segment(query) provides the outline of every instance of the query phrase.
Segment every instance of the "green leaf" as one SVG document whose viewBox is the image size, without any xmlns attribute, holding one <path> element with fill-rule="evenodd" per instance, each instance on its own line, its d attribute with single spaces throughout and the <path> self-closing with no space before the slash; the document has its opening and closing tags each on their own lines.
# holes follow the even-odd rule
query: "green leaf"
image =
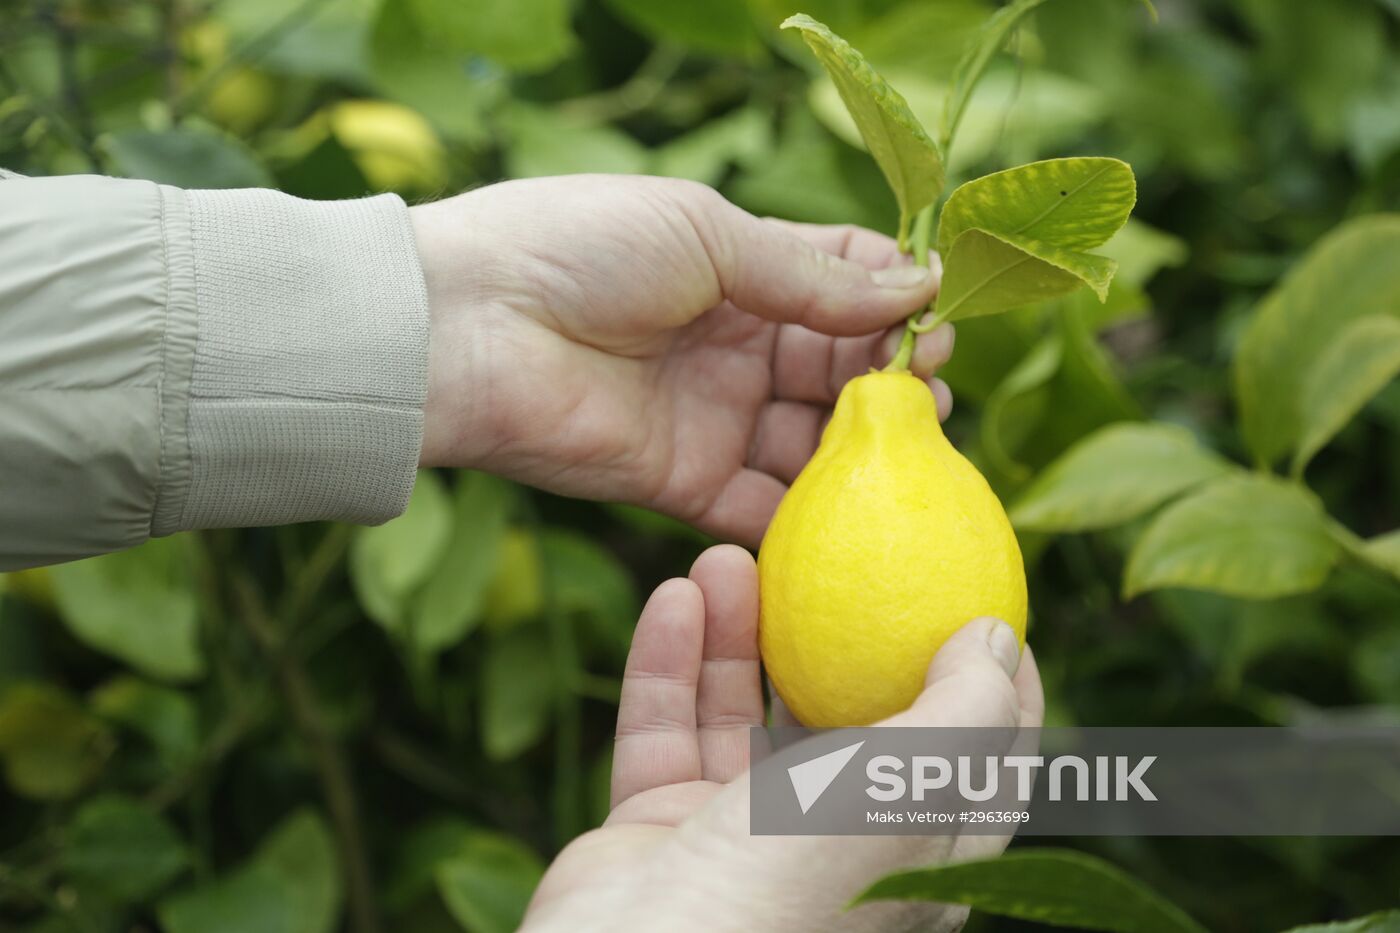
<svg viewBox="0 0 1400 933">
<path fill-rule="evenodd" d="M 1300 435 L 1292 466 L 1295 475 L 1301 475 L 1310 461 L 1366 404 L 1400 373 L 1400 318 L 1374 315 L 1356 320 L 1340 331 L 1317 358 L 1301 384 L 1299 396 Z"/>
<path fill-rule="evenodd" d="M 551 607 L 557 611 L 580 617 L 585 628 L 621 659 L 625 659 L 640 608 L 634 583 L 628 570 L 610 551 L 584 535 L 558 529 L 547 529 L 539 537 Z"/>
<path fill-rule="evenodd" d="M 1145 286 L 1163 267 L 1179 267 L 1187 260 L 1188 246 L 1182 239 L 1130 217 L 1126 222 L 1102 247 L 1101 252 L 1118 263 L 1114 282 L 1138 287 Z"/>
<path fill-rule="evenodd" d="M 1400 930 L 1400 910 L 1387 910 L 1348 920 L 1329 923 L 1312 924 L 1290 928 L 1284 933 L 1395 933 Z"/>
<path fill-rule="evenodd" d="M 49 568 L 55 599 L 64 622 L 77 638 L 92 648 L 122 660 L 155 679 L 188 680 L 202 675 L 205 666 L 199 643 L 194 574 L 185 536 L 155 538 L 136 548 Z"/>
<path fill-rule="evenodd" d="M 558 63 L 572 51 L 576 43 L 570 23 L 572 8 L 571 0 L 475 0 L 467 4 L 459 0 L 405 0 L 408 9 L 432 45 L 458 52 L 480 54 L 510 69 L 525 72 L 541 71 Z"/>
<path fill-rule="evenodd" d="M 1400 705 L 1400 627 L 1392 626 L 1378 629 L 1356 641 L 1351 656 L 1353 674 L 1363 694 L 1377 702 L 1393 705 Z"/>
<path fill-rule="evenodd" d="M 461 852 L 441 862 L 435 872 L 438 891 L 452 916 L 468 933 L 510 933 L 518 928 L 530 899 L 544 871 L 544 865 L 537 854 L 518 840 L 502 834 L 478 832 L 464 842 Z"/>
<path fill-rule="evenodd" d="M 1086 283 L 1104 301 L 1116 266 L 1112 259 L 1083 252 L 1106 243 L 1125 223 L 1137 197 L 1132 169 L 1120 160 L 1101 158 L 1069 158 L 1037 162 L 981 177 L 956 189 L 942 211 L 936 243 L 944 255 L 944 277 L 937 304 L 937 314 L 947 321 L 1000 312 L 1008 308 L 1065 294 Z"/>
<path fill-rule="evenodd" d="M 1400 317 L 1400 265 L 1392 260 L 1400 251 L 1400 214 L 1378 214 L 1349 221 L 1322 238 L 1259 305 L 1240 339 L 1233 372 L 1243 435 L 1258 463 L 1270 465 L 1297 443 L 1302 436 L 1302 394 L 1304 380 L 1340 330 L 1361 318 L 1377 315 Z"/>
<path fill-rule="evenodd" d="M 654 39 L 673 42 L 698 51 L 720 55 L 749 55 L 761 47 L 746 3 L 742 0 L 709 0 L 703 3 L 681 2 L 658 2 L 654 0 L 607 0 L 607 6 L 623 19 Z"/>
<path fill-rule="evenodd" d="M 976 85 L 992 59 L 1005 43 L 1011 32 L 1028 13 L 1045 0 L 1014 0 L 997 10 L 985 23 L 954 71 L 953 83 L 940 124 L 940 147 L 943 152 L 948 152 L 964 111 Z"/>
<path fill-rule="evenodd" d="M 760 158 L 772 148 L 772 132 L 769 116 L 756 107 L 746 107 L 733 113 L 705 123 L 691 132 L 662 146 L 653 153 L 652 171 L 658 175 L 688 179 L 711 185 L 719 183 L 730 164 L 751 162 Z"/>
<path fill-rule="evenodd" d="M 539 741 L 548 726 L 557 683 L 550 646 L 545 633 L 539 627 L 520 627 L 492 634 L 485 652 L 481 677 L 481 728 L 483 749 L 490 760 L 503 761 L 514 758 Z"/>
<path fill-rule="evenodd" d="M 1400 580 L 1400 529 L 1389 533 L 1360 542 L 1359 555 L 1369 563 L 1392 574 Z"/>
<path fill-rule="evenodd" d="M 1017 529 L 1050 532 L 1073 532 L 1106 528 L 1132 520 L 1195 487 L 1226 475 L 1232 468 L 1230 464 L 1202 446 L 1184 428 L 1162 423 L 1148 424 L 1130 423 L 1110 425 L 1081 440 L 1040 473 L 1009 510 L 1010 517 Z"/>
<path fill-rule="evenodd" d="M 367 57 L 373 82 L 385 95 L 417 110 L 446 136 L 478 146 L 491 145 L 493 135 L 486 114 L 504 93 L 504 75 L 480 68 L 468 69 L 467 55 L 434 46 L 429 40 L 431 29 L 420 26 L 406 3 L 389 2 L 382 4 L 368 42 Z"/>
<path fill-rule="evenodd" d="M 955 321 L 991 314 L 1064 295 L 1087 283 L 1104 297 L 1114 270 L 1114 263 L 1106 258 L 1025 242 L 1016 244 L 979 229 L 970 229 L 961 234 L 943 258 L 944 272 L 935 307 L 938 318 L 945 321 Z"/>
<path fill-rule="evenodd" d="M 507 169 L 511 177 L 519 178 L 582 173 L 633 174 L 646 172 L 650 156 L 645 148 L 624 132 L 609 126 L 577 121 L 560 112 L 521 104 L 512 108 L 503 115 L 502 121 L 510 140 L 505 156 Z"/>
<path fill-rule="evenodd" d="M 1016 460 L 1010 451 L 1026 435 L 1024 430 L 1017 437 L 1007 437 L 1012 419 L 1007 417 L 1009 409 L 1019 400 L 1024 408 L 1028 395 L 1049 383 L 1059 369 L 1063 358 L 1063 341 L 1057 332 L 1038 341 L 992 392 L 986 401 L 979 430 L 982 447 L 992 465 L 1002 473 L 1015 480 L 1024 480 L 1029 470 Z M 1035 417 L 1018 421 L 1023 425 L 1033 425 Z"/>
<path fill-rule="evenodd" d="M 422 652 L 435 653 L 459 642 L 482 620 L 486 593 L 498 566 L 514 497 L 511 485 L 486 473 L 462 473 L 456 489 L 452 536 L 441 560 L 415 599 L 410 612 L 409 630 L 411 642 Z"/>
<path fill-rule="evenodd" d="M 441 481 L 432 471 L 420 471 L 407 508 L 403 514 L 380 526 L 357 529 L 351 542 L 349 554 L 350 578 L 361 605 L 367 615 L 393 634 L 403 635 L 412 599 L 440 562 L 449 542 L 452 530 L 452 504 Z"/>
<path fill-rule="evenodd" d="M 963 904 L 985 912 L 1049 925 L 1126 933 L 1204 933 L 1204 929 L 1181 910 L 1138 881 L 1104 860 L 1070 850 L 1044 848 L 1014 850 L 996 858 L 956 863 L 892 874 L 878 881 L 855 899 L 856 904 L 882 900 L 919 900 Z"/>
<path fill-rule="evenodd" d="M 78 793 L 98 773 L 114 746 L 111 734 L 100 721 L 86 712 L 67 694 L 48 684 L 27 683 L 11 686 L 0 699 L 0 755 L 3 759 L 6 780 L 17 794 L 39 800 L 65 799 Z"/>
<path fill-rule="evenodd" d="M 275 34 L 267 36 L 268 25 L 287 15 L 286 0 L 240 0 L 236 3 L 220 4 L 214 8 L 216 21 L 227 25 L 234 46 L 256 41 L 258 67 L 286 74 L 355 82 L 363 78 L 362 49 L 373 18 L 379 7 L 378 0 L 321 0 L 312 16 L 302 18 L 293 26 L 276 30 Z"/>
<path fill-rule="evenodd" d="M 130 676 L 119 676 L 97 688 L 89 698 L 94 712 L 143 736 L 155 747 L 165 764 L 172 770 L 191 761 L 197 752 L 199 743 L 199 728 L 198 713 L 190 696 L 178 690 Z"/>
<path fill-rule="evenodd" d="M 333 839 L 321 819 L 311 811 L 301 811 L 285 819 L 244 865 L 221 879 L 179 893 L 160 901 L 157 911 L 164 933 L 244 933 L 255 930 L 265 933 L 330 933 L 337 923 L 342 895 Z"/>
<path fill-rule="evenodd" d="M 121 903 L 134 903 L 150 896 L 170 882 L 188 863 L 185 847 L 171 824 L 148 807 L 121 795 L 104 795 L 83 803 L 65 834 L 61 857 L 62 868 L 71 880 L 98 889 Z"/>
<path fill-rule="evenodd" d="M 243 144 L 231 138 L 189 129 L 179 129 L 160 132 L 137 130 L 120 132 L 103 138 L 102 143 L 112 173 L 126 177 L 145 179 L 178 187 L 214 189 L 272 187 L 273 179 L 269 172 Z"/>
<path fill-rule="evenodd" d="M 1314 496 L 1304 488 L 1259 473 L 1222 478 L 1164 510 L 1138 539 L 1129 557 L 1124 584 L 1125 597 L 1168 586 L 1207 590 L 1243 598 L 1264 599 L 1311 591 L 1322 584 L 1338 557 L 1338 547 L 1328 532 L 1327 518 Z"/>
<path fill-rule="evenodd" d="M 934 202 L 942 192 L 945 181 L 943 161 L 937 149 L 903 99 L 865 60 L 859 52 L 825 26 L 805 15 L 799 14 L 785 20 L 781 28 L 797 28 L 831 78 L 856 124 L 867 147 L 879 166 L 894 193 L 903 217 L 911 219 L 916 213 Z"/>
</svg>

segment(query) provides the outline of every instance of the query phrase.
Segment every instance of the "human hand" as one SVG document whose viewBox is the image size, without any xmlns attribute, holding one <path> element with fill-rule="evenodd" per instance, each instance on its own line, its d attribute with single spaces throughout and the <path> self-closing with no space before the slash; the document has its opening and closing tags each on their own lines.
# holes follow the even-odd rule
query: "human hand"
<svg viewBox="0 0 1400 933">
<path fill-rule="evenodd" d="M 558 856 L 538 888 L 526 918 L 525 930 L 821 931 L 826 930 L 957 930 L 967 910 L 938 904 L 894 902 L 865 905 L 845 913 L 843 905 L 877 878 L 902 868 L 1000 853 L 1009 836 L 753 836 L 749 834 L 749 729 L 765 722 L 757 641 L 757 575 L 752 556 L 736 546 L 718 546 L 703 553 L 686 579 L 670 580 L 655 590 L 638 623 L 624 679 L 612 775 L 612 812 L 604 826 L 577 839 Z M 924 691 L 910 708 L 879 725 L 1038 727 L 1044 702 L 1038 672 L 1029 647 L 1017 661 L 1015 636 L 1004 623 L 980 618 L 953 635 L 932 660 Z"/>
<path fill-rule="evenodd" d="M 783 492 L 816 448 L 826 417 L 843 383 L 890 359 L 899 335 L 889 329 L 935 296 L 939 264 L 922 278 L 891 239 L 863 229 L 795 224 L 754 218 L 702 185 L 672 179 L 597 175 L 510 181 L 411 210 L 427 281 L 432 319 L 429 386 L 422 463 L 480 468 L 565 495 L 638 504 L 668 513 L 723 538 L 756 546 Z M 952 353 L 953 332 L 950 324 L 920 336 L 911 365 L 926 380 Z M 931 380 L 942 418 L 952 407 L 947 385 Z"/>
</svg>

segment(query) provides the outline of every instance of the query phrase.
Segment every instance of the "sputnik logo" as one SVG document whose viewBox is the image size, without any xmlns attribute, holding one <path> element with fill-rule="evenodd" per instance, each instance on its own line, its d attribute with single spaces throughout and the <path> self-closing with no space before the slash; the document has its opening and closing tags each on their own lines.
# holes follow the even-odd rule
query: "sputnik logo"
<svg viewBox="0 0 1400 933">
<path fill-rule="evenodd" d="M 834 781 L 865 742 L 861 741 L 788 768 L 788 773 L 802 813 L 806 814 Z"/>
</svg>

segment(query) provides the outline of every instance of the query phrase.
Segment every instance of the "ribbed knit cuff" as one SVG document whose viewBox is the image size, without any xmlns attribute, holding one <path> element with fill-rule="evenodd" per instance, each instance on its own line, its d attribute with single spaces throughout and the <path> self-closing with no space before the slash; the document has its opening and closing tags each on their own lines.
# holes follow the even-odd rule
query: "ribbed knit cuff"
<svg viewBox="0 0 1400 933">
<path fill-rule="evenodd" d="M 199 528 L 273 525 L 310 520 L 383 522 L 406 509 L 421 449 L 427 377 L 428 320 L 426 290 L 405 204 L 393 195 L 343 202 L 311 202 L 264 190 L 187 192 L 197 329 L 187 417 L 190 464 L 188 486 L 157 514 L 156 534 Z"/>
</svg>

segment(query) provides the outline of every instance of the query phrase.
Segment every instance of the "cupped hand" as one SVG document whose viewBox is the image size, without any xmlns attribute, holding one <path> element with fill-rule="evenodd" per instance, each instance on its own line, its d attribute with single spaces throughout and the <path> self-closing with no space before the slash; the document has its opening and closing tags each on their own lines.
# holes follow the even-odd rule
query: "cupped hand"
<svg viewBox="0 0 1400 933">
<path fill-rule="evenodd" d="M 432 328 L 423 464 L 477 467 L 561 494 L 642 505 L 671 514 L 719 537 L 756 545 L 785 489 L 813 452 L 830 409 L 844 382 L 888 361 L 898 339 L 894 327 L 934 297 L 938 275 L 915 268 L 889 238 L 860 228 L 803 225 L 755 218 L 702 185 L 670 179 L 623 176 L 573 176 L 505 182 L 411 210 L 428 286 Z M 946 418 L 952 397 L 932 373 L 952 353 L 953 331 L 947 325 L 919 337 L 911 369 L 930 382 Z"/>
<path fill-rule="evenodd" d="M 764 722 L 757 630 L 757 573 L 750 554 L 732 545 L 706 550 L 687 578 L 668 581 L 654 592 L 638 623 L 624 679 L 612 773 L 612 812 L 604 826 L 577 839 L 559 855 L 540 884 L 526 918 L 525 930 L 813 931 L 836 930 L 957 930 L 966 909 L 925 903 L 878 903 L 844 911 L 844 904 L 878 878 L 898 869 L 1001 852 L 1009 836 L 753 836 L 749 834 L 749 729 Z M 1017 659 L 1015 636 L 1003 622 L 979 618 L 952 636 L 932 660 L 924 691 L 908 710 L 879 725 L 1038 727 L 1044 702 L 1038 672 L 1029 648 Z"/>
</svg>

